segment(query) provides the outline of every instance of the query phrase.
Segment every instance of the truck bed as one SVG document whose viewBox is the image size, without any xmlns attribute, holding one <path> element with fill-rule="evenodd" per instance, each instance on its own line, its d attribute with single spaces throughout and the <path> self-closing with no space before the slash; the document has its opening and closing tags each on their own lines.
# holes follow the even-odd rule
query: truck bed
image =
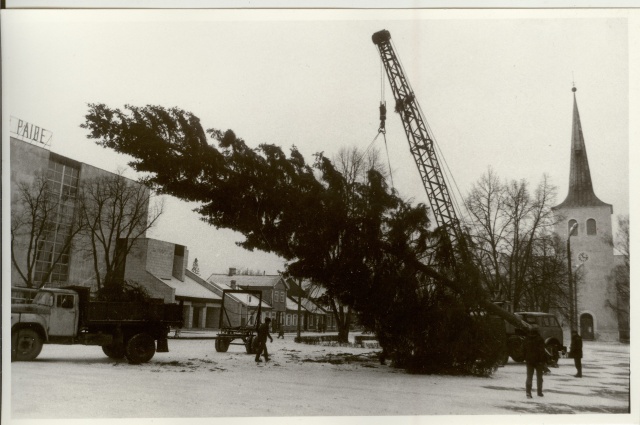
<svg viewBox="0 0 640 425">
<path fill-rule="evenodd" d="M 177 304 L 142 303 L 128 302 L 108 302 L 92 301 L 88 303 L 84 320 L 86 325 L 97 324 L 132 322 L 159 322 L 171 325 L 180 325 L 182 321 L 182 307 Z"/>
</svg>

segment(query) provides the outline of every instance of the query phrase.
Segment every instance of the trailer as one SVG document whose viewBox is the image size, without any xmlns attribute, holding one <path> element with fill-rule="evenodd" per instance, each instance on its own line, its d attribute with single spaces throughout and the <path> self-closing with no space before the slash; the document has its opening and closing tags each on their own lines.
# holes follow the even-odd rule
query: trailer
<svg viewBox="0 0 640 425">
<path fill-rule="evenodd" d="M 261 322 L 262 292 L 257 290 L 229 289 L 231 290 L 223 290 L 219 322 L 219 331 L 215 340 L 215 350 L 218 352 L 227 352 L 230 345 L 243 345 L 248 354 L 255 354 L 257 350 L 257 340 L 255 337 Z M 255 324 L 248 322 L 247 324 L 238 326 L 232 326 L 233 322 L 225 305 L 225 298 L 230 294 L 247 294 L 256 296 L 258 300 L 257 310 L 255 313 Z"/>
</svg>

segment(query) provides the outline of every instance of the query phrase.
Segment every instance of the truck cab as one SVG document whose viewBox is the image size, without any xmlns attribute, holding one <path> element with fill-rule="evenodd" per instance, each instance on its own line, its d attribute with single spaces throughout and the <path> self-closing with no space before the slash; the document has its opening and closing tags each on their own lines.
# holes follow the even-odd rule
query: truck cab
<svg viewBox="0 0 640 425">
<path fill-rule="evenodd" d="M 13 329 L 21 323 L 38 324 L 41 326 L 44 333 L 45 341 L 50 336 L 72 337 L 77 335 L 79 313 L 78 306 L 78 295 L 75 291 L 62 289 L 43 289 L 37 293 L 30 304 L 22 304 L 12 305 L 12 314 L 11 323 Z"/>
<path fill-rule="evenodd" d="M 541 312 L 515 312 L 514 314 L 519 317 L 529 325 L 536 328 L 545 342 L 545 348 L 552 363 L 557 362 L 560 353 L 566 353 L 566 346 L 563 345 L 563 331 L 557 319 L 553 314 Z M 524 362 L 524 355 L 522 349 L 522 343 L 526 335 L 524 330 L 518 329 L 507 323 L 507 334 L 509 346 L 509 353 L 512 359 L 517 362 Z"/>
<path fill-rule="evenodd" d="M 75 291 L 67 289 L 42 289 L 36 294 L 31 303 L 27 304 L 13 304 L 11 308 L 11 318 L 12 340 L 13 344 L 12 357 L 21 360 L 29 360 L 38 356 L 44 342 L 49 342 L 53 339 L 58 340 L 72 339 L 77 336 L 78 330 L 79 310 L 78 295 Z"/>
</svg>

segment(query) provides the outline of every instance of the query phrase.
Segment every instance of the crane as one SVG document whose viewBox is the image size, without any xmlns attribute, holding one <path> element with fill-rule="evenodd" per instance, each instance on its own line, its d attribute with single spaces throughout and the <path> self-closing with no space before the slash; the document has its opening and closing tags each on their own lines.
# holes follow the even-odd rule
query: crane
<svg viewBox="0 0 640 425">
<path fill-rule="evenodd" d="M 448 241 L 459 246 L 464 243 L 464 235 L 437 157 L 433 138 L 429 131 L 414 93 L 406 77 L 399 60 L 392 46 L 390 33 L 386 29 L 373 34 L 372 41 L 378 48 L 395 100 L 395 112 L 399 113 L 401 118 L 411 151 L 419 172 L 438 226 L 444 230 L 448 236 Z M 464 253 L 464 248 L 460 251 Z"/>
<path fill-rule="evenodd" d="M 448 240 L 444 241 L 456 246 L 462 264 L 457 263 L 454 255 L 448 260 L 446 266 L 454 267 L 464 265 L 469 266 L 474 269 L 468 250 L 465 237 L 436 154 L 434 139 L 429 130 L 413 91 L 392 45 L 390 31 L 382 30 L 373 34 L 372 41 L 377 47 L 391 87 L 395 101 L 395 111 L 400 115 L 413 157 L 419 172 L 438 226 L 446 232 Z M 487 311 L 500 317 L 519 329 L 529 329 L 530 325 L 519 317 L 490 301 L 479 282 L 473 282 L 477 287 L 479 296 L 477 300 L 480 306 Z M 456 290 L 461 291 L 460 283 L 449 280 L 449 285 Z M 423 266 L 423 270 L 429 272 Z"/>
</svg>

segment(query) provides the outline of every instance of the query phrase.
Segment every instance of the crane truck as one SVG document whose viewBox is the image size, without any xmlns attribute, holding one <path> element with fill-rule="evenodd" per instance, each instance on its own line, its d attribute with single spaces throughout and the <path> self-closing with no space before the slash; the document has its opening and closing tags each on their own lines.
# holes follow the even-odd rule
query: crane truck
<svg viewBox="0 0 640 425">
<path fill-rule="evenodd" d="M 466 237 L 462 230 L 452 199 L 436 154 L 435 145 L 419 105 L 391 42 L 390 31 L 382 30 L 372 34 L 372 41 L 377 46 L 395 101 L 395 112 L 399 114 L 409 143 L 409 147 L 419 172 L 438 227 L 444 230 L 450 244 L 457 246 L 460 258 L 451 257 L 447 266 L 454 267 L 458 264 L 472 265 L 467 246 Z M 513 313 L 484 298 L 477 301 L 489 313 L 504 319 L 504 327 L 500 325 L 500 332 L 504 332 L 498 339 L 505 342 L 503 364 L 507 362 L 509 355 L 515 361 L 520 362 L 524 360 L 522 353 L 522 344 L 526 331 L 535 325 L 545 340 L 548 352 L 553 361 L 557 361 L 559 351 L 567 349 L 562 345 L 563 339 L 561 326 L 540 326 L 544 323 L 557 324 L 557 320 L 548 318 L 549 314 L 539 313 Z M 450 282 L 450 286 L 455 287 L 455 282 Z"/>
</svg>

